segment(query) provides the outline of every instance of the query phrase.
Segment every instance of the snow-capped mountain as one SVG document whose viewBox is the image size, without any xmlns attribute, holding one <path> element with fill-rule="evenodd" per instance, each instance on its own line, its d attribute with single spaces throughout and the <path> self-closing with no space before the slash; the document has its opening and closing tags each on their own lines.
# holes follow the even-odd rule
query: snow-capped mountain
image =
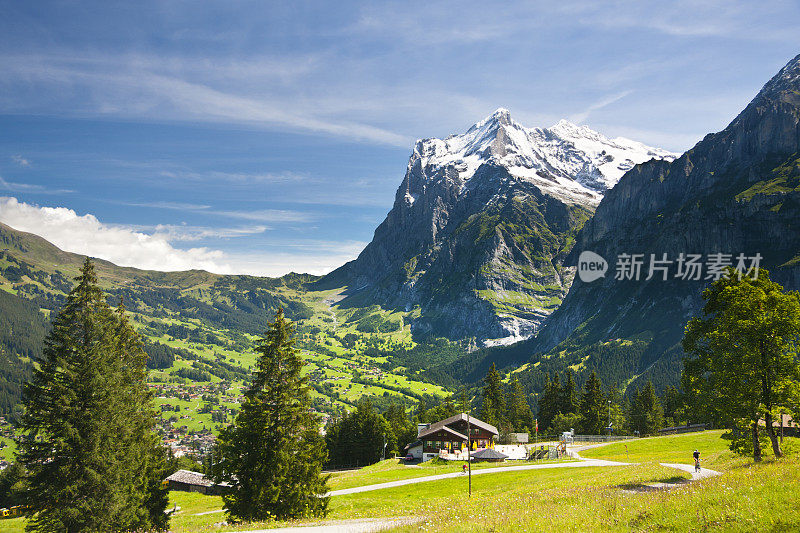
<svg viewBox="0 0 800 533">
<path fill-rule="evenodd" d="M 410 169 L 418 160 L 428 175 L 436 176 L 439 169 L 453 168 L 464 187 L 482 164 L 495 164 L 505 167 L 512 176 L 534 183 L 545 192 L 567 201 L 598 203 L 604 192 L 612 187 L 634 165 L 652 159 L 674 160 L 678 155 L 659 148 L 655 148 L 621 137 L 610 139 L 586 126 L 579 126 L 563 119 L 550 128 L 527 128 L 514 121 L 507 109 L 501 108 L 471 127 L 463 134 L 450 136 L 445 139 L 424 139 L 417 142 L 409 163 Z M 412 203 L 416 200 L 415 192 L 408 188 L 406 202 Z"/>
<path fill-rule="evenodd" d="M 418 141 L 411 153 L 403 182 L 397 190 L 394 206 L 358 258 L 326 276 L 326 284 L 351 287 L 343 305 L 377 304 L 395 309 L 421 310 L 411 316 L 414 331 L 457 339 L 474 338 L 484 344 L 508 343 L 531 335 L 541 321 L 557 307 L 572 282 L 573 271 L 561 267 L 561 261 L 571 247 L 578 230 L 591 215 L 605 192 L 636 164 L 655 158 L 674 160 L 675 154 L 626 139 L 609 139 L 587 127 L 561 121 L 551 128 L 525 128 L 513 120 L 507 110 L 499 109 L 460 135 Z"/>
</svg>

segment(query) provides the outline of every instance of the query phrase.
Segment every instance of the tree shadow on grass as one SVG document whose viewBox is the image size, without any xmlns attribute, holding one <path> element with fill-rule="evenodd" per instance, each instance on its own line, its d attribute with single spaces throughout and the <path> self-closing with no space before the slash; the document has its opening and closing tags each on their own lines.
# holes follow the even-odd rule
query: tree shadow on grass
<svg viewBox="0 0 800 533">
<path fill-rule="evenodd" d="M 614 486 L 616 488 L 629 493 L 638 493 L 655 492 L 667 490 L 685 485 L 691 481 L 684 477 L 678 475 L 665 478 L 657 479 L 647 483 L 643 483 L 639 482 L 635 483 L 626 483 Z"/>
</svg>

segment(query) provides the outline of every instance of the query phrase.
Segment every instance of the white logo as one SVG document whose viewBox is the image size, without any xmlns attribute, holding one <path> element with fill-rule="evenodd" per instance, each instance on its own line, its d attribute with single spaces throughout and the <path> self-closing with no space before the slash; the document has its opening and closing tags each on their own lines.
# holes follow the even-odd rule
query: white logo
<svg viewBox="0 0 800 533">
<path fill-rule="evenodd" d="M 603 257 L 591 251 L 584 251 L 579 255 L 578 266 L 578 275 L 581 280 L 586 283 L 592 282 L 604 276 L 608 268 L 608 263 Z"/>
</svg>

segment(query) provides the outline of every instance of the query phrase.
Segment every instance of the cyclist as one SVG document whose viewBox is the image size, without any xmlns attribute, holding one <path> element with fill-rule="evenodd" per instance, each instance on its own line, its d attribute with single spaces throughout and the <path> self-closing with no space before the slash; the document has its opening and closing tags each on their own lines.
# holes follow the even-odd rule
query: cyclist
<svg viewBox="0 0 800 533">
<path fill-rule="evenodd" d="M 701 469 L 700 464 L 700 453 L 697 449 L 693 451 L 693 455 L 695 466 L 695 472 L 700 472 Z"/>
</svg>

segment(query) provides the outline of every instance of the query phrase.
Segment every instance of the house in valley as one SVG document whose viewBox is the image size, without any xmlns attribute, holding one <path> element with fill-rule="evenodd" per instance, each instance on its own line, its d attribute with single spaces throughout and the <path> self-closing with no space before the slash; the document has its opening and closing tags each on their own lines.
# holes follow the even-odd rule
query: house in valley
<svg viewBox="0 0 800 533">
<path fill-rule="evenodd" d="M 423 461 L 435 456 L 446 455 L 457 455 L 467 448 L 467 442 L 469 441 L 473 451 L 492 447 L 499 434 L 496 427 L 463 412 L 449 418 L 430 424 L 418 425 L 418 440 L 422 442 L 421 458 Z"/>
<path fill-rule="evenodd" d="M 197 492 L 208 495 L 217 495 L 221 494 L 230 486 L 224 483 L 220 484 L 215 483 L 201 473 L 187 470 L 179 470 L 163 480 L 169 491 L 173 490 L 191 492 Z"/>
</svg>

